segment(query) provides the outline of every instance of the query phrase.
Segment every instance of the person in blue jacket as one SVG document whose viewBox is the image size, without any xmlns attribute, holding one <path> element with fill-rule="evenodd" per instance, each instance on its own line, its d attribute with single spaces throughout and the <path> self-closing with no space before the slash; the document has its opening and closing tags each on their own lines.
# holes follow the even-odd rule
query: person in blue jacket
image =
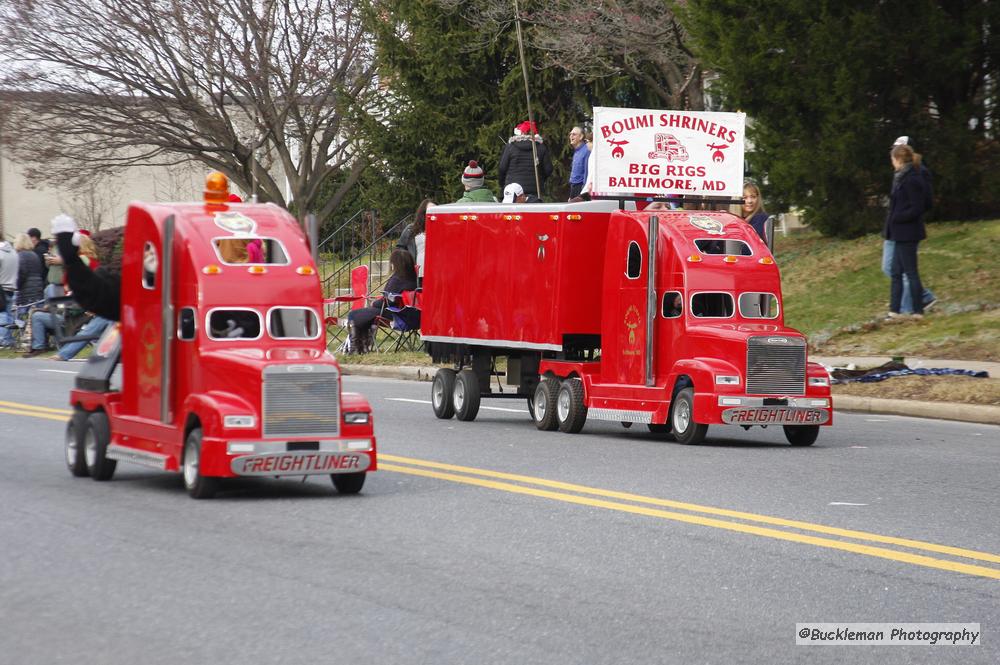
<svg viewBox="0 0 1000 665">
<path fill-rule="evenodd" d="M 901 317 L 901 305 L 903 293 L 903 276 L 907 278 L 912 294 L 923 294 L 923 286 L 918 272 L 917 251 L 919 242 L 927 237 L 923 219 L 929 194 L 926 182 L 920 171 L 920 156 L 908 145 L 895 145 L 889 154 L 895 171 L 890 197 L 889 208 L 883 231 L 883 237 L 894 242 L 894 247 L 891 271 L 890 310 L 889 318 Z M 922 298 L 913 298 L 913 317 L 923 317 L 924 304 Z"/>
</svg>

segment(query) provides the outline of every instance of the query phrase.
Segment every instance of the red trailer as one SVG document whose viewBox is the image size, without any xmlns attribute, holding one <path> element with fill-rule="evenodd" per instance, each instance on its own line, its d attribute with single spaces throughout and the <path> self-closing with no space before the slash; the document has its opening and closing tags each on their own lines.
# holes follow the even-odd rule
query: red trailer
<svg viewBox="0 0 1000 665">
<path fill-rule="evenodd" d="M 552 205 L 443 205 L 428 209 L 422 335 L 436 361 L 454 361 L 456 369 L 439 369 L 432 384 L 433 409 L 439 418 L 475 419 L 482 398 L 524 398 L 539 429 L 579 432 L 588 418 L 646 424 L 650 429 L 688 444 L 702 441 L 710 424 L 781 425 L 792 445 L 812 445 L 821 427 L 833 423 L 829 378 L 822 365 L 807 362 L 807 342 L 801 333 L 784 325 L 779 269 L 767 247 L 744 220 L 725 212 L 669 210 L 650 211 L 620 210 L 616 200 Z M 499 373 L 497 358 L 506 358 L 506 369 Z"/>
<path fill-rule="evenodd" d="M 370 406 L 363 396 L 342 391 L 339 365 L 326 349 L 319 278 L 305 236 L 296 220 L 276 205 L 205 203 L 165 204 L 133 203 L 127 212 L 121 275 L 121 321 L 107 331 L 78 375 L 70 399 L 74 411 L 66 434 L 66 460 L 72 475 L 109 481 L 119 460 L 182 473 L 187 490 L 195 499 L 212 496 L 223 478 L 246 476 L 299 476 L 328 473 L 340 493 L 360 492 L 367 473 L 376 469 L 376 445 Z"/>
</svg>

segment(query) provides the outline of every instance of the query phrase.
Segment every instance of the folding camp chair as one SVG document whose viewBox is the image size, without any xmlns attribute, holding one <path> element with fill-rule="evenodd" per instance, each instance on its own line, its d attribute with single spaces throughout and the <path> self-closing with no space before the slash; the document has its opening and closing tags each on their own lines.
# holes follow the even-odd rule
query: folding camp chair
<svg viewBox="0 0 1000 665">
<path fill-rule="evenodd" d="M 368 265 L 361 265 L 352 269 L 350 274 L 351 288 L 351 294 L 324 299 L 324 323 L 328 337 L 341 343 L 337 351 L 341 353 L 351 352 L 349 336 L 345 334 L 347 322 L 347 312 L 366 307 L 369 287 L 369 274 L 370 270 Z M 346 304 L 350 305 L 346 313 L 341 311 Z"/>
<path fill-rule="evenodd" d="M 384 335 L 381 344 L 376 347 L 378 351 L 418 350 L 420 343 L 420 318 L 419 297 L 422 291 L 418 289 L 413 291 L 405 291 L 399 294 L 386 293 L 385 298 L 388 304 L 383 310 L 383 314 L 375 319 L 375 328 L 383 331 Z"/>
</svg>

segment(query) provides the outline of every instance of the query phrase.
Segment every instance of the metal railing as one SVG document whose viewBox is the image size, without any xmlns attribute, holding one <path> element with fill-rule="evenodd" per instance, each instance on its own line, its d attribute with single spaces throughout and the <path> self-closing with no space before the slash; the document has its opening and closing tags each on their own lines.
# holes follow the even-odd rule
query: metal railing
<svg viewBox="0 0 1000 665">
<path fill-rule="evenodd" d="M 369 265 L 369 294 L 379 294 L 390 276 L 389 257 L 402 231 L 412 219 L 412 213 L 402 217 L 384 231 L 379 230 L 376 211 L 359 211 L 319 243 L 319 269 L 324 298 L 351 294 L 351 271 L 361 265 Z M 341 322 L 346 321 L 352 302 L 330 303 L 325 313 L 326 317 L 334 317 Z M 346 327 L 342 325 L 329 329 L 328 344 L 329 348 L 337 348 L 346 336 Z"/>
</svg>

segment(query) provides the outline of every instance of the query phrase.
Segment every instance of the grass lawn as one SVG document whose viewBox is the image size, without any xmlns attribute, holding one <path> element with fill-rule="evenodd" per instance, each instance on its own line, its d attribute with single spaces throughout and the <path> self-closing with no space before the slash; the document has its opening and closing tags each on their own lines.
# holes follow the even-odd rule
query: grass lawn
<svg viewBox="0 0 1000 665">
<path fill-rule="evenodd" d="M 888 312 L 889 280 L 880 270 L 882 238 L 875 234 L 852 240 L 829 239 L 810 233 L 778 238 L 775 254 L 781 270 L 786 323 L 808 335 L 812 351 L 826 355 L 893 355 L 1000 361 L 1000 271 L 988 250 L 1000 241 L 1000 220 L 928 225 L 928 239 L 920 244 L 919 258 L 921 279 L 934 291 L 939 301 L 923 320 L 887 323 L 883 319 Z"/>
</svg>

